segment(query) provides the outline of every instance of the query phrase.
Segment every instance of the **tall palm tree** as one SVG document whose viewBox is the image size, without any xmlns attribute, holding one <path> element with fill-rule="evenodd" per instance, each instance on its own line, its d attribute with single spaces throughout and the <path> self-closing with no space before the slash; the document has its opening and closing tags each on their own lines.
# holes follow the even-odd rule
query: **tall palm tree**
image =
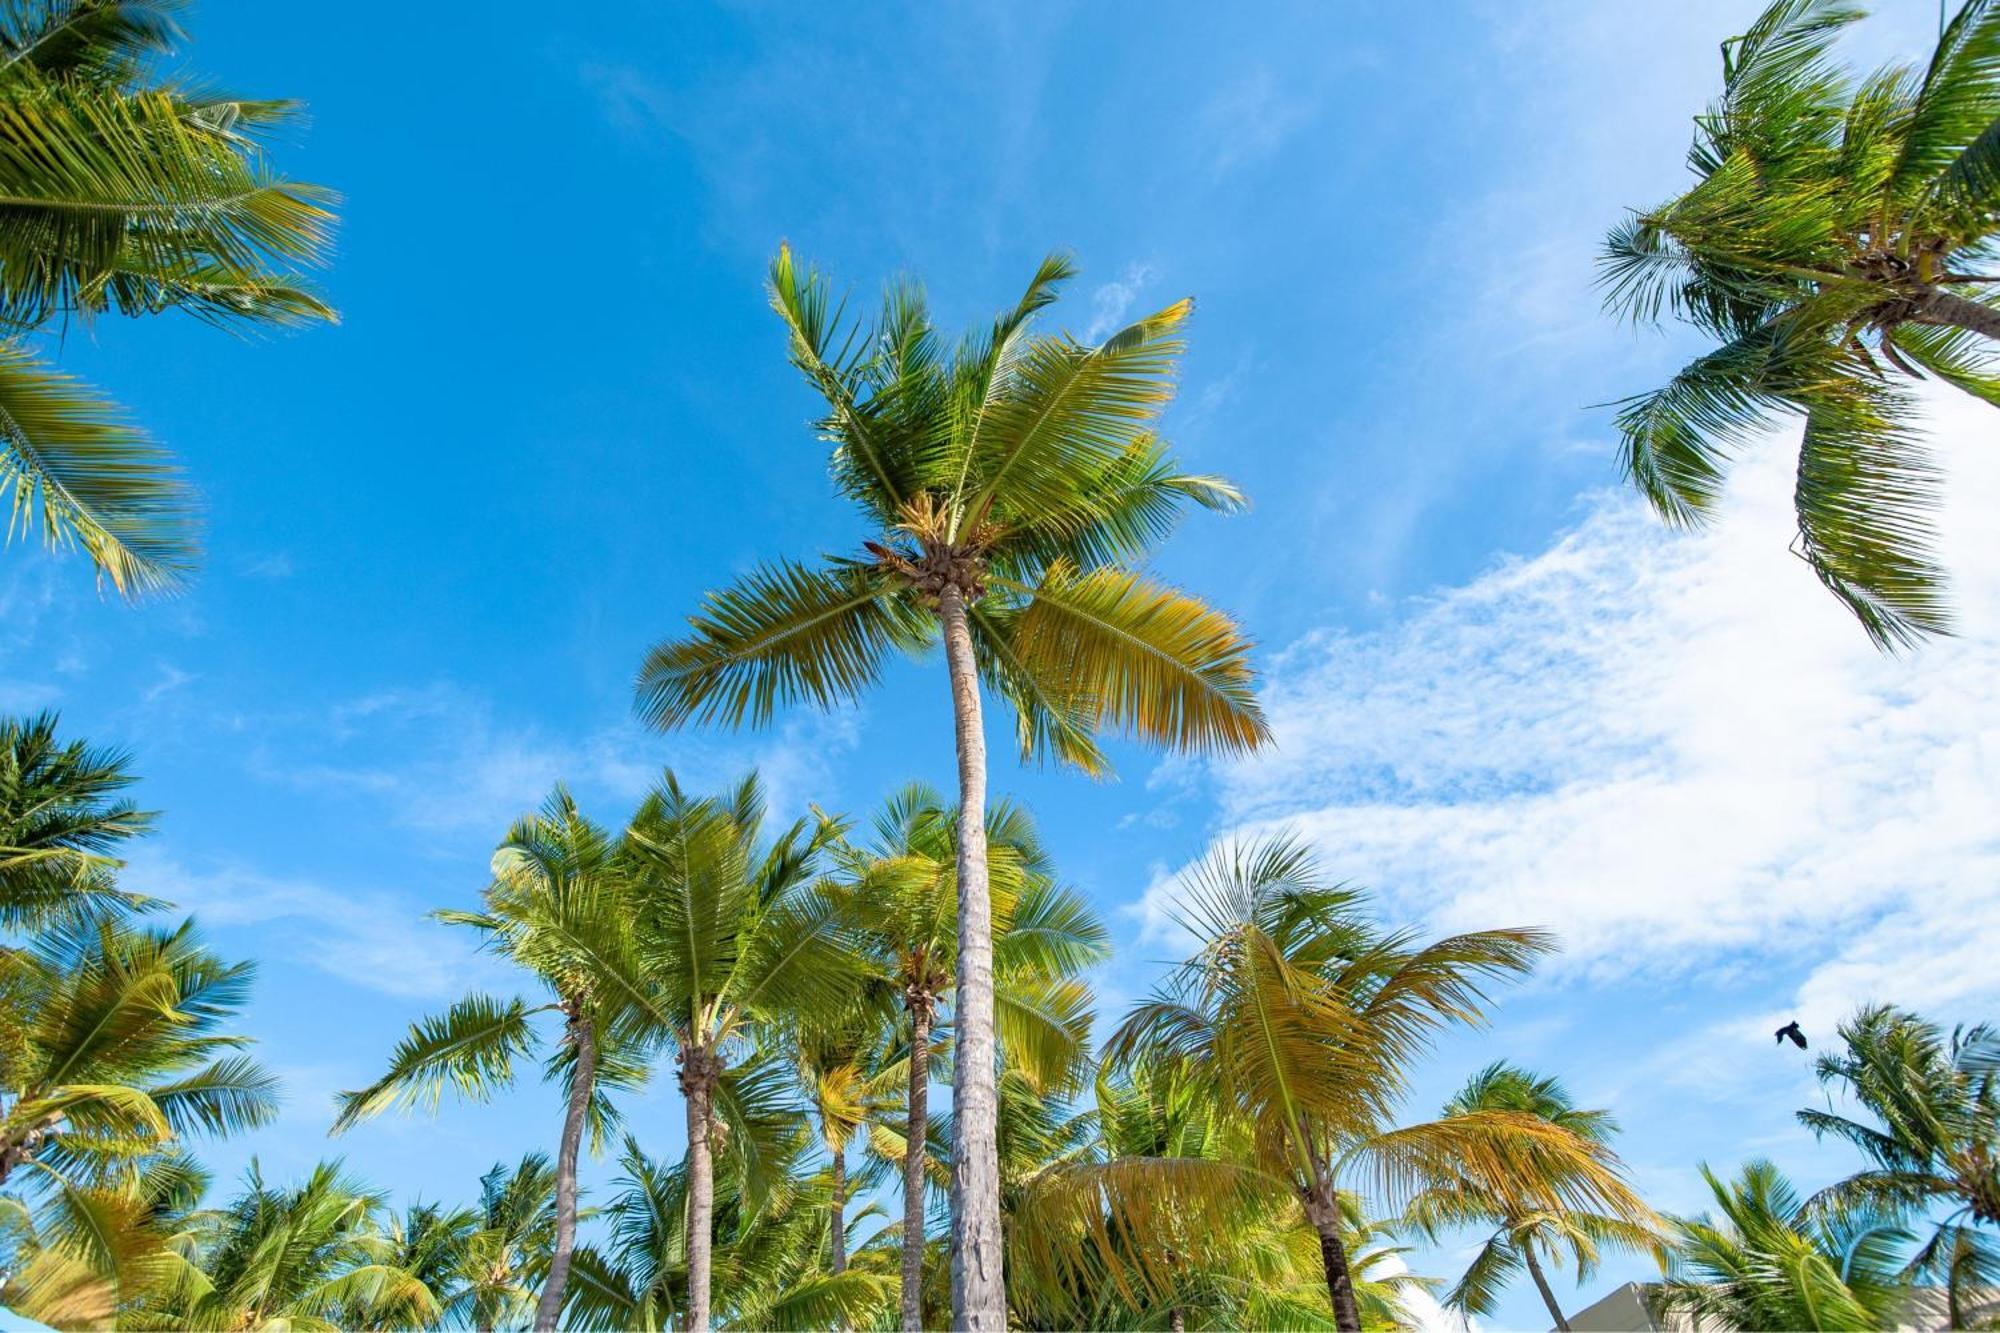
<svg viewBox="0 0 2000 1333">
<path fill-rule="evenodd" d="M 862 945 L 886 974 L 903 1010 L 906 1077 L 901 1163 L 903 1174 L 902 1326 L 907 1332 L 923 1328 L 922 1271 L 929 1128 L 928 1098 L 932 1036 L 957 975 L 957 814 L 927 785 L 911 784 L 891 795 L 876 816 L 872 843 L 860 847 L 844 842 L 833 850 L 842 912 L 859 928 Z M 1041 1085 L 1056 1085 L 1075 1071 L 1090 1025 L 1089 994 L 1078 975 L 1108 956 L 1108 936 L 1086 902 L 1054 881 L 1049 859 L 1029 813 L 1005 801 L 986 812 L 985 832 L 994 935 L 994 1002 L 998 1039 L 1021 1069 Z"/>
<path fill-rule="evenodd" d="M 1469 1225 L 1493 1228 L 1461 1278 L 1445 1298 L 1445 1304 L 1470 1314 L 1492 1315 L 1502 1287 L 1525 1267 L 1559 1331 L 1570 1328 L 1538 1257 L 1538 1250 L 1557 1261 L 1566 1250 L 1575 1266 L 1579 1283 L 1589 1280 L 1604 1246 L 1659 1251 L 1659 1219 L 1627 1193 L 1613 1199 L 1627 1206 L 1620 1212 L 1601 1212 L 1570 1208 L 1552 1209 L 1520 1188 L 1520 1180 L 1509 1176 L 1498 1181 L 1442 1178 L 1421 1190 L 1406 1209 L 1404 1218 L 1432 1240 L 1442 1231 Z M 1558 1079 L 1531 1073 L 1501 1061 L 1474 1074 L 1443 1108 L 1446 1118 L 1495 1111 L 1531 1116 L 1575 1137 L 1578 1153 L 1596 1156 L 1609 1170 L 1621 1170 L 1610 1143 L 1618 1128 L 1609 1111 L 1578 1108 Z"/>
<path fill-rule="evenodd" d="M 2000 206 L 2000 4 L 1964 0 L 1924 67 L 1890 65 L 1855 83 L 1833 60 L 1837 35 L 1865 11 L 1848 0 L 1773 0 L 1746 33 L 1724 44 L 1723 95 L 1697 122 L 1689 162 L 1698 182 L 1674 200 L 1636 215 L 1610 233 L 1602 269 L 1611 304 L 1646 322 L 1669 310 L 1719 342 L 1661 389 L 1626 400 L 1618 416 L 1627 475 L 1667 521 L 1696 524 L 1714 511 L 1728 465 L 1747 435 L 1774 410 L 1804 415 L 1796 488 L 1799 551 L 1880 646 L 1905 645 L 1950 627 L 1930 544 L 1939 484 L 1913 426 L 1913 382 L 1934 378 L 2000 404 L 2000 370 L 1994 363 L 2000 316 L 1992 291 Z"/>
<path fill-rule="evenodd" d="M 138 315 L 177 309 L 221 325 L 291 325 L 334 317 L 297 273 L 322 259 L 332 219 L 328 192 L 277 177 L 267 165 L 259 136 L 296 110 L 290 103 L 232 99 L 197 93 L 158 67 L 181 44 L 177 0 L 22 0 L 0 9 L 0 489 L 9 492 L 12 524 L 42 531 L 50 545 L 80 544 L 114 588 L 129 597 L 173 586 L 188 573 L 196 548 L 188 495 L 171 463 L 113 402 L 40 361 L 27 339 L 50 324 L 110 312 Z"/>
<path fill-rule="evenodd" d="M 1821 1055 L 1815 1069 L 1822 1084 L 1840 1088 L 1870 1115 L 1872 1124 L 1824 1110 L 1802 1109 L 1797 1117 L 1817 1135 L 1841 1138 L 1860 1150 L 1872 1166 L 1818 1194 L 1815 1205 L 1896 1212 L 1924 1219 L 1931 1233 L 1910 1261 L 1910 1275 L 1941 1281 L 1947 1291 L 1953 1328 L 1965 1327 L 1973 1303 L 2000 1283 L 2000 1164 L 2000 1032 L 1983 1025 L 1946 1034 L 1914 1014 L 1886 1006 L 1865 1006 L 1838 1029 L 1845 1050 Z"/>
<path fill-rule="evenodd" d="M 94 1182 L 114 1167 L 167 1151 L 178 1136 L 239 1131 L 267 1123 L 276 1113 L 275 1080 L 241 1050 L 248 1040 L 225 1030 L 244 1004 L 253 971 L 250 963 L 225 963 L 205 947 L 190 922 L 171 928 L 138 928 L 113 920 L 83 918 L 49 926 L 22 949 L 0 953 L 0 989 L 10 993 L 9 1009 L 20 1021 L 0 1051 L 0 1184 L 25 1168 L 56 1182 Z"/>
<path fill-rule="evenodd" d="M 624 896 L 613 868 L 615 846 L 602 829 L 584 817 L 568 791 L 558 786 L 539 814 L 519 819 L 494 855 L 484 912 L 439 911 L 437 919 L 479 932 L 483 946 L 528 971 L 553 998 L 543 1005 L 476 994 L 415 1025 L 391 1055 L 389 1071 L 368 1088 L 344 1094 L 333 1134 L 394 1106 L 421 1104 L 434 1111 L 444 1091 L 482 1100 L 513 1081 L 514 1062 L 538 1049 L 537 1015 L 561 1013 L 562 1035 L 544 1067 L 546 1076 L 566 1085 L 566 1104 L 555 1168 L 555 1235 L 534 1323 L 539 1333 L 556 1328 L 575 1241 L 578 1157 L 586 1124 L 607 1120 L 602 1084 L 635 1081 L 644 1071 L 630 1055 L 645 1018 L 632 1017 L 640 995 Z"/>
<path fill-rule="evenodd" d="M 1289 1185 L 1319 1237 L 1329 1302 L 1342 1333 L 1360 1328 L 1351 1263 L 1343 1242 L 1339 1200 L 1341 1177 L 1365 1168 L 1391 1208 L 1438 1179 L 1508 1182 L 1543 1209 L 1624 1205 L 1630 1194 L 1596 1148 L 1536 1117 L 1508 1111 L 1476 1111 L 1423 1124 L 1390 1127 L 1395 1104 L 1407 1087 L 1407 1069 L 1442 1026 L 1482 1021 L 1490 982 L 1525 972 L 1552 945 L 1534 929 L 1483 930 L 1422 943 L 1411 933 L 1376 927 L 1356 890 L 1326 884 L 1309 855 L 1294 842 L 1274 839 L 1219 845 L 1183 877 L 1183 925 L 1201 946 L 1114 1032 L 1106 1056 L 1118 1068 L 1143 1059 L 1170 1065 L 1247 1124 L 1256 1171 Z"/>
<path fill-rule="evenodd" d="M 1094 346 L 1029 328 L 1073 270 L 1064 257 L 1046 259 L 1015 308 L 948 349 L 915 286 L 893 287 L 878 325 L 864 334 L 849 325 L 822 278 L 781 250 L 771 270 L 771 302 L 789 332 L 792 360 L 828 407 L 818 429 L 831 443 L 835 486 L 861 509 L 866 536 L 857 555 L 766 566 L 711 597 L 686 638 L 657 645 L 640 671 L 639 709 L 661 729 L 699 722 L 762 724 L 794 701 L 830 707 L 859 697 L 895 652 L 915 653 L 942 638 L 953 700 L 958 780 L 958 993 L 955 1008 L 953 1322 L 998 1331 L 1005 1319 L 994 1119 L 997 1111 L 990 892 L 984 836 L 986 769 L 982 682 L 1013 705 L 1023 756 L 1052 757 L 1094 773 L 1107 767 L 1096 737 L 1105 728 L 1188 751 L 1247 750 L 1266 740 L 1245 641 L 1228 617 L 1131 569 L 1164 534 L 1185 502 L 1233 509 L 1240 497 L 1223 481 L 1180 472 L 1155 432 L 1170 392 L 1189 303 L 1179 302 Z"/>
<path fill-rule="evenodd" d="M 801 1015 L 838 1012 L 851 1003 L 865 973 L 836 905 L 822 892 L 816 873 L 821 852 L 840 830 L 831 820 L 800 821 L 767 842 L 762 791 L 753 774 L 725 798 L 693 798 L 668 774 L 635 813 L 619 849 L 649 1018 L 674 1046 L 686 1111 L 688 1155 L 688 1287 L 685 1328 L 705 1333 L 711 1314 L 711 1249 L 714 1220 L 714 1138 L 718 1114 L 741 1116 L 749 1081 L 724 1078 L 737 1056 L 750 1054 L 758 1034 L 774 1034 Z"/>
<path fill-rule="evenodd" d="M 93 747 L 79 740 L 60 741 L 56 714 L 45 712 L 32 717 L 0 717 L 0 930 L 29 929 L 59 914 L 134 906 L 144 901 L 117 888 L 114 875 L 121 863 L 113 854 L 121 844 L 150 830 L 154 817 L 119 794 L 135 782 L 125 752 Z"/>
<path fill-rule="evenodd" d="M 1870 1330 L 1895 1327 L 1910 1288 L 1900 1274 L 1901 1252 L 1912 1237 L 1890 1218 L 1874 1211 L 1821 1211 L 1808 1208 L 1773 1164 L 1757 1160 L 1746 1165 L 1737 1180 L 1725 1183 L 1704 1165 L 1701 1171 L 1723 1216 L 1676 1220 L 1666 1282 L 1658 1298 L 1663 1311 L 1685 1313 L 1703 1324 L 1736 1329 Z"/>
</svg>

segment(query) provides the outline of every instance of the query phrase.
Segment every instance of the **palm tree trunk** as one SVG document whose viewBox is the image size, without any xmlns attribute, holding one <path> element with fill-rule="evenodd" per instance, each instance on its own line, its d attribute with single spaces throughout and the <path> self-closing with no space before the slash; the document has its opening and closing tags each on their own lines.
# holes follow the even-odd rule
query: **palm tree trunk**
<svg viewBox="0 0 2000 1333">
<path fill-rule="evenodd" d="M 1957 328 L 1977 333 L 1991 339 L 2000 340 L 2000 310 L 1941 289 L 1934 289 L 1919 300 L 1915 320 L 1919 323 Z"/>
<path fill-rule="evenodd" d="M 957 836 L 957 878 L 958 986 L 953 1018 L 956 1041 L 953 1089 L 953 1143 L 951 1275 L 953 1329 L 978 1333 L 1003 1333 L 1006 1325 L 998 1171 L 996 1062 L 991 911 L 984 823 L 986 760 L 978 679 L 965 605 L 959 587 L 949 584 L 940 592 L 939 605 L 954 708 L 959 801 Z"/>
<path fill-rule="evenodd" d="M 1171 1333 L 1185 1333 L 1186 1327 L 1184 1312 L 1180 1306 L 1174 1306 L 1169 1311 Z"/>
<path fill-rule="evenodd" d="M 534 1318 L 535 1333 L 552 1333 L 557 1328 L 574 1246 L 577 1215 L 577 1164 L 583 1129 L 594 1088 L 597 1056 L 590 1017 L 580 1004 L 566 1003 L 567 1039 L 577 1052 L 557 1161 L 556 1188 L 556 1234 L 550 1265 Z"/>
<path fill-rule="evenodd" d="M 911 1007 L 911 1037 L 904 1172 L 903 1231 L 901 1254 L 901 1316 L 903 1333 L 923 1333 L 922 1268 L 924 1236 L 928 1106 L 928 1051 L 932 1016 L 926 1002 Z"/>
<path fill-rule="evenodd" d="M 708 1333 L 710 1320 L 713 1214 L 712 1114 L 714 1084 L 718 1072 L 716 1055 L 705 1047 L 693 1046 L 683 1051 L 681 1081 L 685 1101 L 688 1148 L 687 1213 L 688 1294 L 685 1328 L 690 1333 Z"/>
<path fill-rule="evenodd" d="M 846 1175 L 845 1147 L 844 1143 L 832 1154 L 832 1192 L 830 1218 L 831 1244 L 831 1272 L 835 1275 L 843 1274 L 847 1266 L 844 1209 L 847 1180 Z"/>
<path fill-rule="evenodd" d="M 1340 1236 L 1340 1213 L 1337 1199 L 1329 1185 L 1317 1182 L 1304 1193 L 1303 1200 L 1308 1217 L 1319 1237 L 1324 1276 L 1338 1333 L 1362 1333 L 1348 1256 Z"/>
<path fill-rule="evenodd" d="M 1571 1333 L 1571 1327 L 1559 1306 L 1556 1298 L 1534 1253 L 1532 1243 L 1524 1239 L 1521 1249 L 1529 1272 L 1553 1320 L 1556 1333 Z"/>
</svg>

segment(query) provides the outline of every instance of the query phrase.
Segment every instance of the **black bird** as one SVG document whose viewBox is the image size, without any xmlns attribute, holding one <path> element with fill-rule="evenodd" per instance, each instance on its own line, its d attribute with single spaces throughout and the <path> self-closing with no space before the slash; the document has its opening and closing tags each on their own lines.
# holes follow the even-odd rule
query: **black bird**
<svg viewBox="0 0 2000 1333">
<path fill-rule="evenodd" d="M 1808 1043 L 1797 1021 L 1793 1020 L 1776 1031 L 1775 1035 L 1778 1045 L 1788 1039 L 1797 1047 L 1802 1050 L 1807 1048 Z"/>
</svg>

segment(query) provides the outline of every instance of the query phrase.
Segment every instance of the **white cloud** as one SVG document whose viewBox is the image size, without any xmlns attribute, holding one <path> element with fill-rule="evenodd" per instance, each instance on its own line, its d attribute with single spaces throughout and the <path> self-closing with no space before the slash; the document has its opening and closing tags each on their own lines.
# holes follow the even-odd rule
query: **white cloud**
<svg viewBox="0 0 2000 1333">
<path fill-rule="evenodd" d="M 308 966 L 384 994 L 423 999 L 454 998 L 473 985 L 499 983 L 498 967 L 477 955 L 465 933 L 429 922 L 401 896 L 381 890 L 332 889 L 316 883 L 267 875 L 239 864 L 222 863 L 191 866 L 146 848 L 132 855 L 122 881 L 138 891 L 171 903 L 174 911 L 191 914 L 206 928 L 259 927 L 264 968 Z"/>
<path fill-rule="evenodd" d="M 1085 342 L 1095 343 L 1126 326 L 1137 297 L 1152 281 L 1157 273 L 1151 264 L 1139 262 L 1130 263 L 1118 279 L 1099 285 L 1092 293 L 1092 319 L 1085 333 Z"/>
<path fill-rule="evenodd" d="M 483 697 L 445 682 L 421 688 L 384 690 L 328 708 L 317 732 L 286 733 L 282 761 L 267 753 L 252 761 L 257 775 L 307 790 L 380 802 L 392 822 L 439 836 L 497 839 L 514 818 L 539 806 L 557 782 L 566 783 L 599 821 L 614 825 L 669 765 L 691 790 L 714 789 L 754 768 L 760 773 L 773 815 L 795 816 L 830 787 L 830 760 L 853 747 L 858 734 L 855 714 L 797 715 L 766 736 L 734 737 L 687 735 L 669 738 L 645 731 L 636 722 L 604 727 L 576 741 L 501 715 Z"/>
<path fill-rule="evenodd" d="M 1216 94 L 1203 108 L 1199 120 L 1211 150 L 1212 170 L 1219 176 L 1241 165 L 1266 159 L 1277 153 L 1293 133 L 1311 122 L 1318 109 L 1318 95 L 1283 86 L 1268 70 L 1259 70 Z"/>
<path fill-rule="evenodd" d="M 1788 548 L 1791 451 L 1773 439 L 1744 458 L 1720 523 L 1694 536 L 1667 532 L 1626 493 L 1596 496 L 1577 525 L 1539 556 L 1505 560 L 1469 584 L 1414 601 L 1389 629 L 1363 634 L 1324 630 L 1292 646 L 1274 662 L 1267 698 L 1278 741 L 1275 753 L 1217 772 L 1225 821 L 1234 831 L 1289 827 L 1317 844 L 1332 872 L 1377 885 L 1399 912 L 1449 926 L 1543 923 L 1561 932 L 1572 973 L 1715 976 L 1782 963 L 1806 977 L 1798 995 L 1800 1017 L 1821 1028 L 1867 997 L 1941 1008 L 2000 991 L 1975 949 L 2000 933 L 2000 544 L 1992 536 L 2000 489 L 1992 410 L 1957 398 L 1936 403 L 1936 437 L 1953 479 L 1943 533 L 1963 635 L 1900 658 L 1878 655 Z M 1150 887 L 1139 907 L 1154 934 L 1165 934 L 1175 890 L 1171 877 Z M 1732 1041 L 1770 1041 L 1759 1014 Z"/>
</svg>

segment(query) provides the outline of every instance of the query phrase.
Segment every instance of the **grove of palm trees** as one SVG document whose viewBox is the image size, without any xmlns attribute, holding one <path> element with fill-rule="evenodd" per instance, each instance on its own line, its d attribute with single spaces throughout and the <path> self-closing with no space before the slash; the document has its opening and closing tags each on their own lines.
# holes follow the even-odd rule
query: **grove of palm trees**
<svg viewBox="0 0 2000 1333">
<path fill-rule="evenodd" d="M 0 35 L 0 486 L 12 498 L 0 607 L 0 1329 L 1666 1329 L 2000 1329 L 2000 998 L 1976 959 L 2000 861 L 1989 694 L 1991 512 L 1932 445 L 1934 416 L 2000 406 L 2000 2 L 1965 0 L 1914 58 L 1864 61 L 1897 34 L 1837 0 L 1777 0 L 1734 21 L 1675 196 L 1598 222 L 1602 250 L 1575 275 L 1612 314 L 1667 327 L 1677 373 L 1598 414 L 1592 505 L 1644 504 L 1673 526 L 1583 524 L 1551 548 L 1566 571 L 1603 529 L 1645 561 L 1742 520 L 1726 482 L 1775 450 L 1792 528 L 1747 537 L 1803 561 L 1785 604 L 1887 708 L 1948 681 L 1922 725 L 1825 701 L 1867 760 L 1722 787 L 1748 829 L 1817 811 L 1833 829 L 1911 791 L 1920 809 L 1858 851 L 1754 846 L 1720 897 L 1486 860 L 1473 882 L 1449 877 L 1467 847 L 1655 860 L 1746 839 L 1664 796 L 1645 760 L 1648 714 L 1694 692 L 1720 720 L 1666 769 L 1790 740 L 1725 697 L 1755 682 L 1648 636 L 1642 687 L 1613 691 L 1588 671 L 1627 622 L 1598 584 L 1548 660 L 1503 641 L 1505 595 L 1431 586 L 1400 609 L 1371 586 L 1348 621 L 1290 620 L 1322 564 L 1387 570 L 1394 524 L 1285 494 L 1340 445 L 1307 420 L 1274 445 L 1230 385 L 1287 356 L 1300 314 L 1281 310 L 1221 379 L 1193 299 L 1157 296 L 1150 264 L 1087 291 L 1068 250 L 1021 262 L 1018 237 L 957 273 L 815 267 L 806 244 L 760 239 L 765 301 L 686 258 L 639 401 L 686 395 L 723 443 L 677 433 L 544 369 L 620 354 L 616 306 L 676 262 L 591 249 L 531 209 L 601 212 L 568 184 L 590 173 L 412 85 L 297 102 L 227 96 L 194 62 L 264 16 L 171 0 L 4 0 Z M 571 124 L 506 52 L 581 66 L 629 154 L 672 124 L 667 172 L 783 154 L 815 117 L 685 98 L 531 23 L 462 15 L 487 91 L 546 126 Z M 506 694 L 615 697 L 616 719 L 565 739 L 435 680 L 322 699 L 303 682 L 421 665 L 426 641 Z M 398 390 L 407 310 L 486 300 L 537 308 L 541 331 Z M 1590 759 L 1593 714 L 1612 714 L 1610 824 L 1535 815 L 1589 775 L 1515 758 L 1541 734 Z M 1855 883 L 1923 878 L 1934 858 L 1984 885 L 1906 935 Z M 1641 591 L 1755 634 L 1738 580 L 1648 574 Z M 1315 394 L 1350 396 L 1394 349 L 1359 308 Z M 1472 648 L 1380 650 L 1385 622 L 1471 604 Z M 210 352 L 210 329 L 126 336 L 107 316 L 173 313 L 266 338 Z M 193 401 L 256 436 L 254 459 L 170 433 Z M 469 198 L 435 132 L 526 170 Z M 223 407 L 260 362 L 276 366 L 286 430 Z M 75 707 L 72 692 L 107 660 L 153 672 L 131 698 Z M 1303 659 L 1386 679 L 1334 707 L 1300 685 Z M 1495 722 L 1467 694 L 1495 665 L 1539 702 Z M 324 358 L 343 415 L 323 448 L 298 397 Z M 828 71 L 785 44 L 756 96 L 789 96 Z M 461 414 L 478 443 L 382 436 L 420 411 Z M 1241 140 L 1311 117 L 1254 84 Z M 128 410 L 66 363 L 110 358 L 143 388 Z M 234 670 L 296 674 L 299 700 L 264 712 Z M 343 113 L 370 118 L 364 157 L 312 156 Z M 368 164 L 343 197 L 278 167 Z M 393 269 L 334 329 L 344 273 Z M 440 14 L 367 38 L 395 63 Z M 802 232 L 816 167 L 785 158 Z M 631 428 L 651 442 L 629 457 L 578 440 Z M 1365 749 L 1374 727 L 1409 738 L 1407 765 Z M 376 590 L 306 608 L 297 582 Z M 531 444 L 514 456 L 485 412 L 519 418 Z M 898 189 L 858 210 L 892 233 Z M 267 838 L 299 865 L 248 869 Z M 278 486 L 320 508 L 260 511 Z M 274 70 L 320 70 L 311 41 Z M 889 136 L 924 153 L 921 115 Z M 1519 585 L 1537 564 L 1483 562 Z M 360 253 L 334 257 L 337 214 Z"/>
</svg>

